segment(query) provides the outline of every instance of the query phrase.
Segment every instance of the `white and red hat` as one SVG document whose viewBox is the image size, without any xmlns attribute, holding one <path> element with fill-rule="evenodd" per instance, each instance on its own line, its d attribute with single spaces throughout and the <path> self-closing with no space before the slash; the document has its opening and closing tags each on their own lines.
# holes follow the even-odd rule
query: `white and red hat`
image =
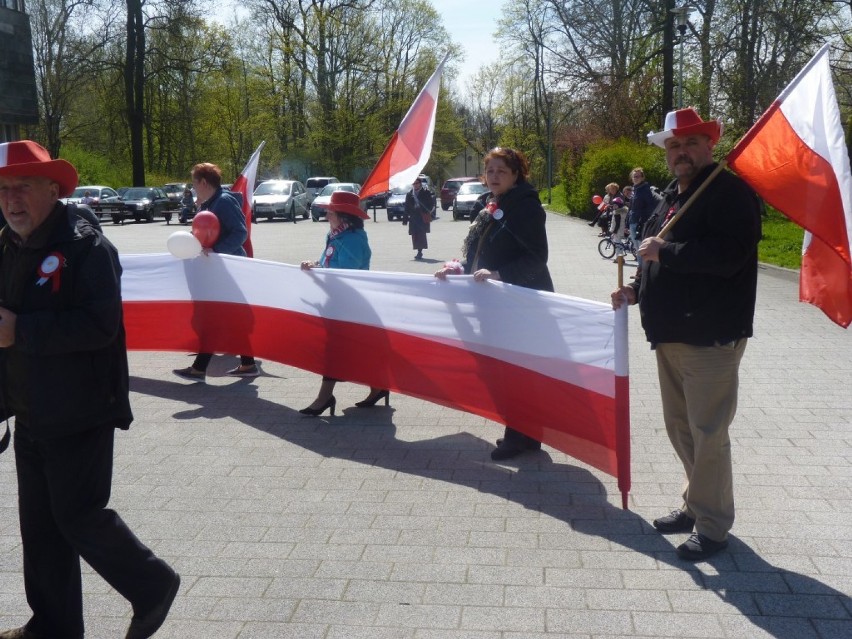
<svg viewBox="0 0 852 639">
<path fill-rule="evenodd" d="M 65 160 L 51 160 L 49 153 L 45 148 L 35 142 L 28 140 L 0 143 L 0 176 L 10 176 L 23 177 L 28 176 L 45 177 L 59 184 L 59 198 L 70 196 L 78 184 L 78 175 L 75 167 Z"/>
<path fill-rule="evenodd" d="M 665 140 L 674 137 L 681 137 L 693 135 L 707 135 L 714 145 L 719 139 L 723 131 L 723 126 L 721 120 L 713 120 L 703 121 L 695 109 L 691 107 L 669 112 L 665 119 L 664 130 L 659 132 L 650 132 L 647 136 L 649 143 L 664 147 Z"/>
</svg>

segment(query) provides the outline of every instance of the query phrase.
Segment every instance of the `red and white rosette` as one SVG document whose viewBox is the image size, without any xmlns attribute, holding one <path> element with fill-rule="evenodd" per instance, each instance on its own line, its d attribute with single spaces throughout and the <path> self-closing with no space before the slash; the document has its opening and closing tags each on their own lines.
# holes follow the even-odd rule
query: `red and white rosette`
<svg viewBox="0 0 852 639">
<path fill-rule="evenodd" d="M 497 202 L 493 200 L 486 205 L 486 209 L 494 220 L 501 220 L 504 214 L 502 210 L 498 206 Z"/>
<path fill-rule="evenodd" d="M 58 292 L 60 284 L 60 278 L 61 270 L 65 265 L 65 257 L 59 252 L 52 252 L 44 258 L 37 271 L 39 278 L 36 285 L 42 286 L 49 280 L 52 284 L 52 292 Z"/>
<path fill-rule="evenodd" d="M 330 263 L 331 259 L 334 254 L 335 250 L 334 246 L 328 246 L 325 251 L 324 256 L 324 262 L 323 266 L 327 268 Z"/>
<path fill-rule="evenodd" d="M 458 259 L 454 259 L 449 261 L 445 262 L 444 267 L 450 274 L 460 275 L 464 273 L 464 270 L 462 265 Z"/>
</svg>

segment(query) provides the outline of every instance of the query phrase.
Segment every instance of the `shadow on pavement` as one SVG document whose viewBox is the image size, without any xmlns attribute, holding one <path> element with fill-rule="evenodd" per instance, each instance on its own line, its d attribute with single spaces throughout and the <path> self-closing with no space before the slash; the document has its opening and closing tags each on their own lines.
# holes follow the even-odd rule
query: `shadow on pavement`
<svg viewBox="0 0 852 639">
<path fill-rule="evenodd" d="M 852 598 L 808 576 L 769 564 L 744 542 L 732 535 L 728 550 L 706 562 L 696 563 L 679 560 L 673 544 L 639 516 L 609 503 L 605 486 L 587 469 L 553 462 L 546 450 L 523 455 L 510 466 L 494 464 L 487 456 L 493 445 L 466 432 L 413 442 L 397 440 L 393 407 L 369 409 L 346 408 L 336 417 L 304 418 L 292 408 L 260 398 L 250 380 L 241 379 L 226 387 L 165 381 L 132 376 L 131 391 L 183 403 L 195 403 L 199 407 L 174 414 L 177 419 L 215 418 L 228 417 L 325 457 L 337 458 L 467 487 L 514 502 L 526 508 L 566 523 L 575 532 L 605 539 L 688 575 L 699 588 L 714 593 L 767 635 L 778 639 L 835 638 L 848 639 L 852 634 Z M 280 415 L 273 426 L 267 419 L 252 421 L 252 416 Z M 225 401 L 224 393 L 240 395 L 239 401 Z M 743 628 L 741 636 L 755 636 L 754 629 Z M 698 607 L 695 612 L 706 612 L 706 607 Z"/>
</svg>

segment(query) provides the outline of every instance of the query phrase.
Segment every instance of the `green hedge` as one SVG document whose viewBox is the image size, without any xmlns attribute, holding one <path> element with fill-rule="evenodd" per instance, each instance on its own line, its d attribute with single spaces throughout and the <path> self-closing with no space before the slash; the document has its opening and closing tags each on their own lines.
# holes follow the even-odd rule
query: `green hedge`
<svg viewBox="0 0 852 639">
<path fill-rule="evenodd" d="M 591 200 L 594 194 L 605 195 L 604 187 L 611 182 L 618 183 L 620 188 L 632 183 L 628 176 L 634 167 L 640 166 L 644 169 L 647 181 L 661 188 L 665 186 L 670 180 L 663 152 L 660 148 L 646 144 L 640 144 L 625 140 L 614 142 L 603 142 L 592 146 L 587 150 L 574 174 L 568 177 L 569 181 L 566 191 L 566 205 L 571 215 L 590 218 L 595 214 L 595 208 Z"/>
</svg>

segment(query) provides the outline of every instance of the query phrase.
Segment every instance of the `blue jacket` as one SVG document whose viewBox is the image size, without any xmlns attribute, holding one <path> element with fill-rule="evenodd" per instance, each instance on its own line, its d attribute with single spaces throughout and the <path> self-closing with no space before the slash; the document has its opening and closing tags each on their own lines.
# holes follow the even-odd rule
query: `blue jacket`
<svg viewBox="0 0 852 639">
<path fill-rule="evenodd" d="M 371 255 L 371 250 L 369 246 L 367 235 L 364 229 L 357 229 L 351 228 L 333 237 L 326 236 L 326 247 L 318 261 L 322 267 L 332 268 L 369 270 Z"/>
<path fill-rule="evenodd" d="M 640 230 L 645 225 L 657 206 L 657 200 L 651 191 L 650 184 L 644 180 L 634 186 L 630 209 L 628 216 L 628 225 L 636 224 Z"/>
<path fill-rule="evenodd" d="M 211 198 L 199 205 L 198 211 L 207 210 L 213 212 L 219 220 L 220 226 L 219 238 L 212 248 L 214 252 L 218 253 L 241 256 L 247 256 L 243 247 L 248 235 L 245 218 L 242 209 L 242 198 L 241 194 L 225 191 L 220 187 Z"/>
</svg>

